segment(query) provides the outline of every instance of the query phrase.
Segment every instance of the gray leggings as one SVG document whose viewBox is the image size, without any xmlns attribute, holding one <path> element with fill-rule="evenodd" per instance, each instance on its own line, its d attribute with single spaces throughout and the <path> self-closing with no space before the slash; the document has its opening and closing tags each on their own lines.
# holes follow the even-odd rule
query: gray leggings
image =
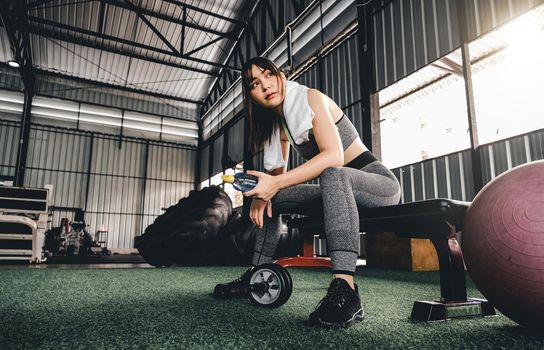
<svg viewBox="0 0 544 350">
<path fill-rule="evenodd" d="M 279 191 L 272 200 L 272 206 L 273 218 L 268 218 L 265 210 L 264 217 L 264 225 L 262 230 L 257 229 L 253 259 L 253 265 L 258 265 L 272 261 L 280 238 L 280 214 L 298 214 L 323 217 L 324 219 L 327 245 L 332 264 L 333 274 L 354 274 L 357 259 L 359 252 L 359 215 L 357 207 L 377 207 L 398 204 L 400 197 L 400 185 L 393 173 L 378 161 L 374 161 L 360 169 L 345 167 L 333 167 L 325 169 L 319 177 L 319 184 L 300 184 Z"/>
</svg>

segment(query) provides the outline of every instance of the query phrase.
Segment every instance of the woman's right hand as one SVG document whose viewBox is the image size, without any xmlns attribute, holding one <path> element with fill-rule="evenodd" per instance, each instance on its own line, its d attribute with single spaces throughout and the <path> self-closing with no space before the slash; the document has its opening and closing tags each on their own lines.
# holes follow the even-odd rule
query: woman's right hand
<svg viewBox="0 0 544 350">
<path fill-rule="evenodd" d="M 265 201 L 257 198 L 253 198 L 250 209 L 250 217 L 251 221 L 261 229 L 263 228 L 264 224 L 264 214 L 265 208 L 270 219 L 272 216 L 272 208 L 271 201 Z"/>
</svg>

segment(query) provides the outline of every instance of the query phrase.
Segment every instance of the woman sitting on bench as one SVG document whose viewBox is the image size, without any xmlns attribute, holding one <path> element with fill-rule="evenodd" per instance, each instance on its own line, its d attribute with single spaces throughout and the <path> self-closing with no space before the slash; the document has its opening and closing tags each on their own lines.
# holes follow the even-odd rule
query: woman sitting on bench
<svg viewBox="0 0 544 350">
<path fill-rule="evenodd" d="M 327 245 L 331 260 L 333 279 L 326 294 L 309 317 L 309 324 L 330 327 L 346 327 L 363 319 L 364 314 L 357 286 L 353 280 L 359 248 L 359 219 L 357 205 L 364 207 L 375 207 L 398 204 L 400 196 L 400 186 L 394 174 L 377 160 L 364 145 L 352 123 L 333 100 L 319 91 L 288 80 L 272 61 L 256 56 L 242 67 L 242 81 L 245 108 L 250 127 L 249 144 L 253 153 L 264 148 L 264 166 L 268 173 L 247 171 L 259 178 L 259 183 L 254 189 L 243 194 L 252 197 L 250 217 L 260 230 L 256 235 L 253 266 L 272 262 L 280 236 L 280 213 L 292 213 L 324 217 Z M 246 297 L 248 289 L 251 267 L 239 278 L 229 283 L 217 285 L 213 294 L 218 298 Z M 307 162 L 286 173 L 290 143 Z M 303 184 L 319 177 L 319 184 Z"/>
</svg>

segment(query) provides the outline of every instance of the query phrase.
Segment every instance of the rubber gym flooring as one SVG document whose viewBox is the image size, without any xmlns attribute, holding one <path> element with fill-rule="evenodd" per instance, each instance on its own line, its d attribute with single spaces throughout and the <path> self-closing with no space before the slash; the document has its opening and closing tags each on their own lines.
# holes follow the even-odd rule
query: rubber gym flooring
<svg viewBox="0 0 544 350">
<path fill-rule="evenodd" d="M 0 265 L 0 349 L 276 349 L 544 349 L 544 334 L 521 327 L 502 315 L 486 318 L 453 320 L 444 322 L 414 323 L 408 319 L 414 300 L 433 300 L 439 296 L 439 277 L 437 272 L 406 272 L 358 267 L 356 280 L 360 288 L 366 313 L 364 321 L 346 330 L 330 330 L 306 327 L 303 323 L 326 291 L 330 278 L 328 271 L 317 268 L 289 268 L 294 284 L 293 295 L 284 306 L 272 310 L 255 307 L 247 300 L 215 301 L 210 294 L 216 282 L 231 280 L 241 273 L 242 267 L 188 267 L 152 268 L 145 264 L 58 265 L 44 264 L 35 267 Z M 482 297 L 469 280 L 468 293 L 470 297 Z"/>
</svg>

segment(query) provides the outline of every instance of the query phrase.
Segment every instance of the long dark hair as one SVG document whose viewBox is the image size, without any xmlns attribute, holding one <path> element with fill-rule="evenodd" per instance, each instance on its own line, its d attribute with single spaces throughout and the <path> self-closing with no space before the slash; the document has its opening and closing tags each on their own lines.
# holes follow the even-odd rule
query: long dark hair
<svg viewBox="0 0 544 350">
<path fill-rule="evenodd" d="M 277 116 L 272 109 L 264 108 L 253 101 L 251 97 L 251 89 L 250 85 L 253 78 L 251 70 L 252 65 L 268 70 L 281 81 L 281 72 L 274 62 L 264 57 L 254 57 L 247 61 L 242 67 L 242 86 L 243 90 L 244 106 L 249 122 L 249 149 L 252 154 L 259 152 L 263 147 L 265 141 L 270 142 L 273 131 L 278 124 Z"/>
</svg>

